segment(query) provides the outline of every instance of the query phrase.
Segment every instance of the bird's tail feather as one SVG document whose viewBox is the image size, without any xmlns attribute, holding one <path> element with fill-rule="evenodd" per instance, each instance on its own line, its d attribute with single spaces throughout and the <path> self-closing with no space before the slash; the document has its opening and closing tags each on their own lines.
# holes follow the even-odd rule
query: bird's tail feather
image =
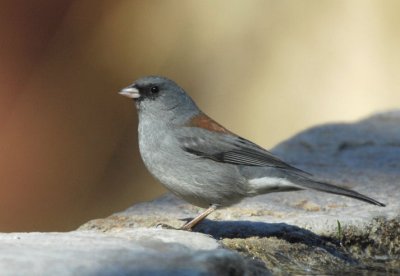
<svg viewBox="0 0 400 276">
<path fill-rule="evenodd" d="M 301 186 L 305 188 L 316 190 L 329 193 L 346 196 L 349 197 L 363 201 L 371 204 L 380 206 L 385 207 L 386 205 L 378 201 L 367 196 L 361 194 L 355 191 L 344 188 L 330 184 L 310 179 L 304 179 L 301 181 Z"/>
</svg>

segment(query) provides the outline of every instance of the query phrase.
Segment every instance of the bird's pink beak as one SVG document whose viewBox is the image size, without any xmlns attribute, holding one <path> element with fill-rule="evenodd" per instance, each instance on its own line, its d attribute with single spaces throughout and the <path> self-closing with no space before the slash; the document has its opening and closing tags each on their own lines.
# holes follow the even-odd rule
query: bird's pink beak
<svg viewBox="0 0 400 276">
<path fill-rule="evenodd" d="M 136 99 L 140 97 L 140 94 L 138 89 L 134 87 L 130 86 L 123 89 L 119 92 L 119 94 L 127 97 L 130 98 Z"/>
</svg>

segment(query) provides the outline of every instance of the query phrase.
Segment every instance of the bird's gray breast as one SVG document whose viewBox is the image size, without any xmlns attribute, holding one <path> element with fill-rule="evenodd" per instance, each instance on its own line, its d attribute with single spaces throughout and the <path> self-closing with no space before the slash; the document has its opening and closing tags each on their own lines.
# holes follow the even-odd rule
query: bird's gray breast
<svg viewBox="0 0 400 276">
<path fill-rule="evenodd" d="M 182 146 L 174 134 L 174 127 L 165 125 L 165 122 L 140 120 L 138 132 L 139 132 L 139 147 L 142 158 L 148 170 L 162 183 L 171 191 L 188 202 L 201 207 L 206 207 L 212 204 L 218 204 L 222 206 L 230 205 L 239 201 L 246 195 L 245 179 L 240 174 L 237 167 L 233 165 L 219 163 L 193 155 L 183 150 Z"/>
</svg>

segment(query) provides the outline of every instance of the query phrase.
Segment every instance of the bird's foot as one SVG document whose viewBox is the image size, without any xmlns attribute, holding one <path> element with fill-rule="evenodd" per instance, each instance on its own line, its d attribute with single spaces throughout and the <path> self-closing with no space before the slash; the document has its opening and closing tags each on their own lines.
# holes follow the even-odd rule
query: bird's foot
<svg viewBox="0 0 400 276">
<path fill-rule="evenodd" d="M 180 230 L 180 228 L 177 228 L 167 224 L 163 223 L 158 223 L 156 226 L 156 228 L 161 229 L 165 229 L 176 230 Z"/>
<path fill-rule="evenodd" d="M 161 229 L 177 230 L 192 231 L 192 228 L 186 224 L 181 227 L 174 227 L 170 225 L 163 223 L 158 223 L 156 226 L 156 228 Z"/>
</svg>

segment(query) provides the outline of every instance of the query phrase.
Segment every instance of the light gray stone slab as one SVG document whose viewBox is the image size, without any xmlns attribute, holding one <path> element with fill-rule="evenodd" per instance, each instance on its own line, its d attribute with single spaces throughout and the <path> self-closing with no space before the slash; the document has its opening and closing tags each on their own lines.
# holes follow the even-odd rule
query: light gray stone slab
<svg viewBox="0 0 400 276">
<path fill-rule="evenodd" d="M 248 262 L 237 253 L 223 249 L 217 241 L 203 234 L 171 230 L 137 228 L 120 231 L 116 230 L 103 233 L 96 231 L 76 231 L 64 233 L 20 233 L 0 234 L 0 275 L 210 275 L 230 275 L 242 275 L 249 271 Z"/>
</svg>

